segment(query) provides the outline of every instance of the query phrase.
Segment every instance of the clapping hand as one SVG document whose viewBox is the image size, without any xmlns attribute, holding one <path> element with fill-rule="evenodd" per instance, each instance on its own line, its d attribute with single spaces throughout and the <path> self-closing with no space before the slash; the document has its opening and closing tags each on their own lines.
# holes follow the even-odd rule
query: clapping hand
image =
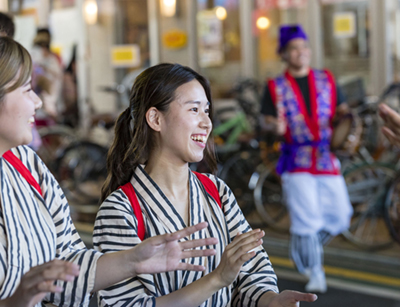
<svg viewBox="0 0 400 307">
<path fill-rule="evenodd" d="M 14 307 L 16 306 L 21 307 L 33 307 L 42 300 L 48 292 L 57 293 L 64 291 L 61 287 L 54 285 L 54 282 L 58 280 L 63 281 L 73 281 L 75 277 L 79 275 L 79 269 L 78 265 L 68 262 L 60 260 L 54 260 L 32 268 L 23 276 L 17 289 L 13 295 L 1 302 L 1 306 Z"/>
<path fill-rule="evenodd" d="M 308 302 L 314 302 L 317 298 L 318 297 L 314 294 L 308 293 L 303 293 L 295 291 L 290 290 L 287 290 L 283 291 L 279 294 L 274 294 L 271 298 L 266 306 L 271 307 L 297 307 L 299 306 L 301 301 Z M 263 306 L 265 306 L 264 303 Z"/>
<path fill-rule="evenodd" d="M 152 237 L 145 240 L 134 248 L 134 252 L 132 254 L 135 265 L 134 271 L 138 274 L 153 274 L 163 272 L 178 270 L 188 270 L 199 271 L 204 270 L 203 266 L 181 262 L 181 259 L 214 255 L 216 253 L 214 249 L 193 249 L 197 247 L 208 245 L 214 245 L 218 243 L 217 238 L 209 238 L 179 242 L 178 240 L 188 236 L 202 229 L 206 228 L 208 224 L 203 222 L 198 224 L 173 233 Z"/>
<path fill-rule="evenodd" d="M 260 231 L 260 229 L 256 229 L 243 234 L 238 234 L 235 238 L 226 248 L 222 256 L 221 261 L 217 268 L 211 273 L 216 277 L 221 288 L 229 286 L 236 278 L 243 264 L 256 255 L 255 251 L 250 251 L 262 244 L 262 238 L 265 234 L 264 231 Z"/>
</svg>

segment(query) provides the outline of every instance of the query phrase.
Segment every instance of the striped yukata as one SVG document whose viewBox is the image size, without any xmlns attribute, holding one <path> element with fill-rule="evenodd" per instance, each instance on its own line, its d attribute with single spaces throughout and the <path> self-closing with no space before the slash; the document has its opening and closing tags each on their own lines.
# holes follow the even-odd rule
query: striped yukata
<svg viewBox="0 0 400 307">
<path fill-rule="evenodd" d="M 249 232 L 251 228 L 241 212 L 231 191 L 223 181 L 211 175 L 208 176 L 217 186 L 222 204 L 222 210 L 214 199 L 206 193 L 203 186 L 195 175 L 189 171 L 190 207 L 189 217 L 191 225 L 205 221 L 209 224 L 207 228 L 190 236 L 190 240 L 208 237 L 217 237 L 220 243 L 211 247 L 216 249 L 217 254 L 213 256 L 187 259 L 190 263 L 205 266 L 205 272 L 180 271 L 157 274 L 144 274 L 126 280 L 98 293 L 100 306 L 155 306 L 156 298 L 178 290 L 197 280 L 216 269 L 220 261 L 226 245 L 230 243 L 239 232 Z M 104 252 L 111 252 L 128 249 L 137 245 L 140 241 L 137 235 L 137 220 L 127 197 L 122 190 L 118 189 L 109 196 L 100 207 L 96 220 L 93 237 L 94 248 Z M 221 289 L 200 306 L 256 306 L 261 295 L 269 291 L 278 292 L 277 279 L 265 250 L 260 246 L 256 251 L 256 256 L 244 264 L 237 278 L 230 287 Z M 138 166 L 131 180 L 140 204 L 146 230 L 145 238 L 177 231 L 187 226 L 162 191 L 144 170 L 142 166 Z"/>
<path fill-rule="evenodd" d="M 0 300 L 12 295 L 17 288 L 23 275 L 33 267 L 55 259 L 66 260 L 80 265 L 80 275 L 72 282 L 58 282 L 58 286 L 64 287 L 64 291 L 59 294 L 48 294 L 44 299 L 44 303 L 36 306 L 87 306 L 90 298 L 90 292 L 93 288 L 97 260 L 102 254 L 92 250 L 87 250 L 80 238 L 71 220 L 67 201 L 59 185 L 50 172 L 36 154 L 28 146 L 21 146 L 11 150 L 18 157 L 29 170 L 42 189 L 43 198 L 21 175 L 11 164 L 3 158 L 0 159 L 0 259 Z"/>
</svg>

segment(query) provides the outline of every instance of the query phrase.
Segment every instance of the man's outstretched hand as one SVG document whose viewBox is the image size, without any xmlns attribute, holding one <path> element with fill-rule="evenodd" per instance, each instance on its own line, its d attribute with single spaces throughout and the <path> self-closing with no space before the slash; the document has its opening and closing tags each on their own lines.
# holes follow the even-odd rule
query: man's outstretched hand
<svg viewBox="0 0 400 307">
<path fill-rule="evenodd" d="M 384 121 L 384 126 L 382 129 L 383 134 L 387 137 L 391 144 L 400 147 L 400 114 L 395 111 L 385 104 L 380 104 L 379 107 L 379 114 Z"/>
</svg>

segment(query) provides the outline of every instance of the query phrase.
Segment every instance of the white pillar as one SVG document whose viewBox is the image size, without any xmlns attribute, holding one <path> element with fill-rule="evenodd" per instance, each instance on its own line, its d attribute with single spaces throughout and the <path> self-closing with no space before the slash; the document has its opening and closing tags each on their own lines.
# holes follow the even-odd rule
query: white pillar
<svg viewBox="0 0 400 307">
<path fill-rule="evenodd" d="M 156 65 L 160 63 L 160 41 L 159 20 L 160 16 L 159 11 L 159 0 L 147 0 L 148 8 L 148 13 L 149 35 L 149 40 L 150 62 L 150 66 Z"/>
<path fill-rule="evenodd" d="M 382 0 L 378 1 L 370 1 L 371 34 L 370 39 L 370 46 L 371 52 L 370 57 L 371 89 L 372 93 L 370 94 L 378 95 L 382 92 L 386 85 L 390 83 L 393 77 L 391 63 L 391 56 L 389 42 L 389 18 L 388 9 L 390 8 L 388 0 Z"/>
<path fill-rule="evenodd" d="M 255 78 L 256 75 L 255 70 L 255 45 L 254 38 L 252 34 L 252 19 L 253 1 L 245 0 L 240 0 L 239 5 L 240 17 L 241 56 L 241 73 L 242 77 L 249 78 Z"/>
<path fill-rule="evenodd" d="M 0 11 L 5 12 L 9 11 L 8 10 L 8 0 L 0 0 Z"/>
<path fill-rule="evenodd" d="M 38 28 L 47 27 L 49 26 L 50 3 L 50 0 L 39 0 L 37 6 L 37 17 L 38 25 L 37 23 Z"/>
<path fill-rule="evenodd" d="M 187 12 L 188 35 L 188 48 L 189 62 L 189 66 L 196 71 L 199 71 L 198 56 L 198 50 L 197 19 L 197 1 L 190 0 L 186 0 Z"/>
<path fill-rule="evenodd" d="M 318 0 L 308 0 L 307 5 L 306 14 L 306 18 L 305 31 L 307 32 L 310 42 L 310 46 L 313 53 L 312 57 L 311 66 L 317 68 L 323 68 L 324 50 L 322 35 L 321 5 Z"/>
<path fill-rule="evenodd" d="M 77 86 L 78 90 L 78 106 L 80 117 L 80 123 L 81 129 L 87 130 L 89 126 L 89 105 L 90 95 L 89 88 L 90 90 L 89 58 L 89 43 L 88 39 L 87 26 L 84 19 L 84 14 L 83 10 L 84 4 L 84 0 L 76 0 L 76 6 L 78 10 L 78 18 L 73 22 L 79 23 L 81 31 L 79 34 L 77 45 L 77 64 L 77 78 L 78 82 Z"/>
</svg>

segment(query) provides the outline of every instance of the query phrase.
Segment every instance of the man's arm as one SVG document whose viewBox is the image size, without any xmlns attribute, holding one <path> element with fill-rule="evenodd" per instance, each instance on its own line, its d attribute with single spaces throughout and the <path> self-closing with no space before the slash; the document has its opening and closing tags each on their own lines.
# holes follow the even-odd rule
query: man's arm
<svg viewBox="0 0 400 307">
<path fill-rule="evenodd" d="M 270 129 L 269 130 L 273 131 L 279 135 L 284 135 L 286 132 L 286 121 L 278 117 L 276 108 L 268 85 L 266 83 L 263 93 L 261 101 L 261 112 L 264 116 L 264 120 L 266 124 Z"/>
<path fill-rule="evenodd" d="M 384 125 L 382 129 L 383 134 L 387 137 L 391 144 L 400 147 L 400 114 L 395 111 L 385 104 L 380 104 L 379 107 L 379 114 L 384 121 Z"/>
</svg>

